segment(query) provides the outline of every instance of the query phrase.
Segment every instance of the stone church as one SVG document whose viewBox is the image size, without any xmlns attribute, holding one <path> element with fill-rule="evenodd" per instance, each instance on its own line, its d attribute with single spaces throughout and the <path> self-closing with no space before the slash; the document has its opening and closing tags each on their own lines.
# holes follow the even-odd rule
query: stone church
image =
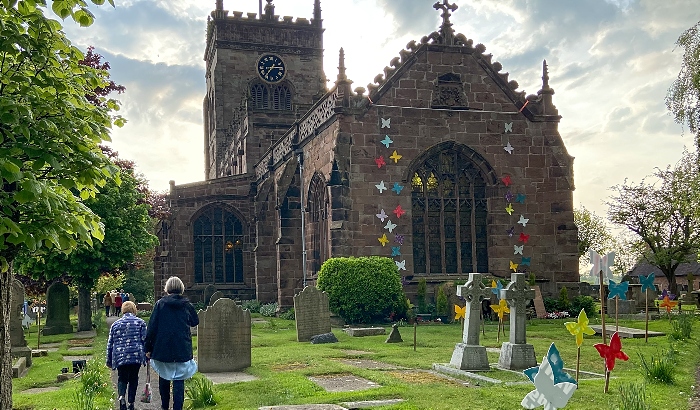
<svg viewBox="0 0 700 410">
<path fill-rule="evenodd" d="M 442 17 L 441 27 L 397 53 L 367 87 L 351 88 L 341 48 L 335 80 L 329 83 L 323 69 L 323 24 L 320 0 L 313 1 L 313 19 L 276 16 L 272 0 L 258 13 L 228 12 L 218 0 L 206 27 L 206 94 L 203 101 L 205 180 L 176 186 L 172 180 L 169 195 L 172 217 L 159 227 L 160 245 L 156 253 L 155 282 L 157 296 L 166 279 L 175 274 L 185 281 L 187 294 L 195 303 L 216 289 L 233 298 L 278 302 L 281 307 L 293 306 L 293 296 L 306 285 L 314 283 L 322 263 L 330 257 L 375 255 L 393 258 L 410 296 L 421 277 L 431 286 L 450 280 L 465 280 L 472 271 L 507 278 L 513 271 L 534 273 L 539 283 L 578 282 L 577 230 L 573 217 L 573 158 L 568 154 L 558 130 L 560 117 L 554 103 L 545 61 L 542 68 L 542 86 L 536 95 L 526 95 L 484 48 L 454 30 L 449 18 L 458 6 L 442 0 L 433 6 Z"/>
</svg>

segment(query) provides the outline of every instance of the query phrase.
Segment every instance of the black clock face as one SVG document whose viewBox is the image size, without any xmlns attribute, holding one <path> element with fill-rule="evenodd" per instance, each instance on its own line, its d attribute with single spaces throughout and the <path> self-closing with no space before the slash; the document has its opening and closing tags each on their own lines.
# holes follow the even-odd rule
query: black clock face
<svg viewBox="0 0 700 410">
<path fill-rule="evenodd" d="M 258 73 L 263 80 L 270 82 L 278 82 L 282 80 L 286 73 L 286 68 L 284 63 L 281 58 L 275 55 L 263 55 L 258 61 L 257 67 Z"/>
</svg>

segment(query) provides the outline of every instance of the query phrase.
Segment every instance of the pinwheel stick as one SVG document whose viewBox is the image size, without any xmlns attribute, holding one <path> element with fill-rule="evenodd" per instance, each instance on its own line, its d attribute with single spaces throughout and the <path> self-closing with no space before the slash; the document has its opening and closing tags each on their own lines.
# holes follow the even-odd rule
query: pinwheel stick
<svg viewBox="0 0 700 410">
<path fill-rule="evenodd" d="M 599 273 L 600 292 L 601 310 L 601 328 L 602 338 L 604 345 L 606 342 L 606 337 L 605 314 L 605 305 L 606 301 L 604 289 L 604 277 L 603 270 L 600 270 Z M 607 388 L 606 391 L 607 393 Z"/>
<path fill-rule="evenodd" d="M 607 394 L 609 389 L 610 372 L 606 367 L 605 382 L 604 389 L 604 393 Z"/>
<path fill-rule="evenodd" d="M 645 289 L 645 338 L 645 343 L 648 343 L 648 337 L 649 317 L 648 296 L 648 289 L 649 288 Z"/>
<path fill-rule="evenodd" d="M 579 378 L 580 358 L 581 347 L 579 346 L 578 346 L 577 350 L 577 354 L 576 373 L 576 381 L 578 384 Z"/>
<path fill-rule="evenodd" d="M 615 300 L 615 307 L 616 313 L 615 311 L 616 327 L 616 332 L 620 331 L 619 330 L 619 321 L 618 317 L 619 311 L 619 307 L 618 300 L 619 302 L 619 297 L 620 296 L 616 295 Z"/>
</svg>

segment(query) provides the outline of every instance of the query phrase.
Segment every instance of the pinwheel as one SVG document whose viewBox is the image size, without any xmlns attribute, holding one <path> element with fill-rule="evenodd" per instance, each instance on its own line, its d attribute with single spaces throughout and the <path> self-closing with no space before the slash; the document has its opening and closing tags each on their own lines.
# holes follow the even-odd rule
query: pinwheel
<svg viewBox="0 0 700 410">
<path fill-rule="evenodd" d="M 639 278 L 641 285 L 641 290 L 644 294 L 645 298 L 645 343 L 648 342 L 648 328 L 649 320 L 648 297 L 648 293 L 649 289 L 655 290 L 654 282 L 655 280 L 655 273 L 652 272 L 646 276 L 640 274 Z"/>
<path fill-rule="evenodd" d="M 626 361 L 630 358 L 621 349 L 621 339 L 616 331 L 612 336 L 609 345 L 603 343 L 595 344 L 594 346 L 599 353 L 601 357 L 605 359 L 606 373 L 604 393 L 608 392 L 610 373 L 614 368 L 616 359 Z"/>
<path fill-rule="evenodd" d="M 605 304 L 604 289 L 605 279 L 609 280 L 612 276 L 611 267 L 614 263 L 615 252 L 611 252 L 603 256 L 591 249 L 589 252 L 590 258 L 590 262 L 593 266 L 590 273 L 599 284 L 600 288 L 601 311 L 602 339 L 604 344 L 606 342 L 605 311 Z"/>
<path fill-rule="evenodd" d="M 568 374 L 563 371 L 563 362 L 553 342 L 547 354 L 543 359 L 539 367 L 527 369 L 524 372 L 535 385 L 535 390 L 529 392 L 521 402 L 521 406 L 527 409 L 534 409 L 544 405 L 544 410 L 555 410 L 565 407 L 571 397 L 577 388 L 577 384 Z"/>
<path fill-rule="evenodd" d="M 626 301 L 626 293 L 628 289 L 629 282 L 625 281 L 618 284 L 616 284 L 613 280 L 609 280 L 609 292 L 608 299 L 615 299 L 615 309 L 616 327 L 616 331 L 620 330 L 619 329 L 619 323 L 618 318 L 619 306 L 618 301 L 621 299 Z"/>
<path fill-rule="evenodd" d="M 662 307 L 666 308 L 667 312 L 669 316 L 669 321 L 670 319 L 670 315 L 671 311 L 678 303 L 677 301 L 673 301 L 667 294 L 663 299 L 659 306 Z"/>
<path fill-rule="evenodd" d="M 503 286 L 499 279 L 499 281 L 492 280 L 491 289 L 492 293 L 494 293 L 500 301 L 500 290 L 503 289 Z"/>
<path fill-rule="evenodd" d="M 566 322 L 565 325 L 567 329 L 570 333 L 576 337 L 577 351 L 576 377 L 576 381 L 578 381 L 579 375 L 580 355 L 580 351 L 583 341 L 583 334 L 591 335 L 595 335 L 595 331 L 589 326 L 589 320 L 584 309 L 581 310 L 577 318 L 577 322 Z"/>
<path fill-rule="evenodd" d="M 500 337 L 502 327 L 503 331 L 505 337 L 505 330 L 503 324 L 504 315 L 510 312 L 506 299 L 500 299 L 498 305 L 492 305 L 490 306 L 493 311 L 496 312 L 499 318 L 498 331 L 497 341 L 500 342 Z"/>
<path fill-rule="evenodd" d="M 466 305 L 462 307 L 461 307 L 458 305 L 454 305 L 455 315 L 455 320 L 465 319 L 466 315 Z"/>
</svg>

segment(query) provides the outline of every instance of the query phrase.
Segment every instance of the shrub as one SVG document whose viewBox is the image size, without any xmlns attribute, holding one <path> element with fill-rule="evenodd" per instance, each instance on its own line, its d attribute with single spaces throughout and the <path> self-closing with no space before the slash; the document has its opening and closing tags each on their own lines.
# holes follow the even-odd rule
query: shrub
<svg viewBox="0 0 700 410">
<path fill-rule="evenodd" d="M 323 264 L 318 275 L 318 288 L 328 293 L 330 310 L 337 314 L 348 323 L 371 323 L 385 320 L 392 313 L 401 318 L 406 312 L 406 304 L 400 276 L 395 263 L 389 257 L 354 257 L 331 258 Z"/>
<path fill-rule="evenodd" d="M 589 318 L 593 317 L 597 314 L 594 299 L 589 296 L 577 296 L 572 299 L 570 306 L 569 312 L 572 317 L 576 317 L 580 312 L 582 308 L 586 313 Z"/>
<path fill-rule="evenodd" d="M 671 350 L 665 355 L 651 355 L 649 359 L 640 354 L 638 354 L 641 364 L 641 371 L 647 381 L 656 382 L 667 384 L 673 384 L 677 368 L 674 362 L 673 354 L 673 350 Z"/>
<path fill-rule="evenodd" d="M 187 404 L 187 408 L 190 409 L 202 408 L 217 405 L 217 400 L 213 391 L 213 383 L 208 379 L 200 374 L 195 374 L 195 376 L 185 382 L 185 396 L 188 401 Z"/>
<path fill-rule="evenodd" d="M 275 302 L 271 303 L 270 303 L 262 305 L 259 309 L 259 313 L 263 316 L 268 317 L 273 317 L 275 316 L 277 312 L 278 304 Z"/>
<path fill-rule="evenodd" d="M 620 397 L 620 404 L 618 408 L 620 410 L 650 410 L 651 406 L 646 403 L 647 395 L 643 384 L 631 383 L 627 384 L 623 384 L 619 387 Z"/>
<path fill-rule="evenodd" d="M 436 310 L 437 316 L 448 316 L 448 304 L 447 297 L 442 286 L 440 286 L 438 290 L 438 294 L 436 300 Z"/>
<path fill-rule="evenodd" d="M 669 335 L 670 338 L 676 340 L 685 340 L 691 338 L 693 326 L 695 321 L 695 318 L 693 314 L 685 313 L 680 313 L 675 316 L 671 322 L 672 330 Z"/>
<path fill-rule="evenodd" d="M 562 287 L 560 291 L 559 299 L 558 302 L 558 306 L 560 311 L 568 311 L 570 308 L 570 303 L 568 295 L 568 290 L 566 287 Z"/>
<path fill-rule="evenodd" d="M 544 297 L 543 301 L 545 308 L 548 313 L 557 312 L 560 310 L 559 307 L 559 302 L 557 299 Z"/>
<path fill-rule="evenodd" d="M 427 302 L 426 298 L 427 294 L 427 286 L 425 278 L 421 278 L 418 282 L 417 289 L 417 295 L 416 293 L 417 301 L 418 313 L 428 313 L 427 308 Z"/>
<path fill-rule="evenodd" d="M 279 313 L 279 318 L 287 320 L 295 320 L 295 312 L 294 308 L 290 308 L 284 312 L 280 314 Z"/>
<path fill-rule="evenodd" d="M 242 309 L 247 310 L 248 310 L 252 313 L 260 313 L 260 309 L 262 305 L 263 304 L 259 301 L 254 299 L 252 300 L 248 300 L 242 301 L 241 305 Z"/>
</svg>

